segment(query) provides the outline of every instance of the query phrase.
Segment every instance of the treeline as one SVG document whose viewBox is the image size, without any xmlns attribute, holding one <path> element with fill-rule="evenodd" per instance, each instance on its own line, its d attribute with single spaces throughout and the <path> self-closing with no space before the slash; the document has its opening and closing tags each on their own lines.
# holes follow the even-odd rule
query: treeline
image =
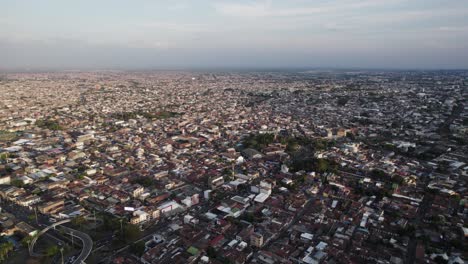
<svg viewBox="0 0 468 264">
<path fill-rule="evenodd" d="M 276 135 L 269 133 L 265 133 L 263 134 L 253 134 L 244 138 L 242 142 L 242 148 L 251 148 L 261 150 L 273 143 L 280 143 L 287 146 L 285 150 L 291 157 L 288 164 L 289 167 L 292 172 L 303 171 L 330 172 L 335 171 L 339 165 L 335 162 L 329 159 L 315 158 L 315 152 L 326 150 L 334 146 L 336 142 L 322 139 L 316 139 L 300 136 L 300 137 L 285 135 Z"/>
<path fill-rule="evenodd" d="M 134 112 L 129 112 L 115 113 L 111 114 L 112 119 L 113 118 L 122 120 L 127 121 L 131 119 L 135 119 L 139 117 L 140 116 L 149 119 L 164 119 L 179 116 L 179 113 L 168 111 L 161 111 L 153 113 L 149 112 L 139 111 L 132 111 Z"/>
<path fill-rule="evenodd" d="M 275 143 L 280 143 L 286 146 L 286 151 L 290 154 L 296 151 L 301 148 L 307 148 L 315 150 L 324 150 L 329 148 L 335 145 L 335 142 L 322 139 L 314 139 L 306 137 L 301 136 L 301 137 L 281 135 L 275 135 L 271 133 L 265 133 L 261 134 L 252 134 L 244 138 L 241 143 L 243 148 L 251 148 L 261 150 L 266 147 L 270 144 Z"/>
<path fill-rule="evenodd" d="M 156 181 L 153 178 L 149 177 L 136 177 L 134 178 L 133 178 L 129 181 L 133 184 L 138 184 L 142 186 L 147 188 L 152 187 L 153 187 L 156 185 Z"/>
<path fill-rule="evenodd" d="M 0 130 L 0 141 L 12 141 L 17 139 L 18 138 L 18 134 L 15 132 L 10 132 L 2 130 Z"/>
<path fill-rule="evenodd" d="M 10 252 L 14 250 L 14 244 L 12 242 L 8 241 L 0 244 L 0 261 L 3 262 L 9 256 Z"/>
<path fill-rule="evenodd" d="M 255 149 L 260 150 L 271 144 L 275 142 L 275 135 L 270 133 L 267 133 L 263 134 L 252 134 L 243 139 L 242 144 L 243 148 L 251 148 Z"/>
<path fill-rule="evenodd" d="M 313 171 L 321 173 L 328 172 L 334 172 L 338 169 L 338 165 L 335 161 L 327 159 L 321 158 L 309 157 L 311 156 L 302 157 L 299 155 L 295 155 L 291 160 L 289 167 L 292 172 L 303 171 Z"/>
<path fill-rule="evenodd" d="M 44 129 L 55 130 L 63 130 L 63 127 L 57 121 L 49 119 L 39 119 L 41 120 L 37 120 L 35 124 L 40 128 Z"/>
</svg>

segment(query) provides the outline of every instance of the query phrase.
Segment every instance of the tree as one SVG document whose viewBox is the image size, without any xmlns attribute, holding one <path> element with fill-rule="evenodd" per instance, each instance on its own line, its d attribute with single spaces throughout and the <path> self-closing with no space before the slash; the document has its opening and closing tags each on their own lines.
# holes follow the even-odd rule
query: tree
<svg viewBox="0 0 468 264">
<path fill-rule="evenodd" d="M 23 187 L 25 185 L 23 181 L 19 179 L 15 179 L 11 181 L 11 185 L 12 185 L 19 188 Z"/>
<path fill-rule="evenodd" d="M 323 159 L 318 159 L 317 162 L 317 171 L 321 172 L 325 172 L 328 171 L 329 167 L 329 164 L 327 160 Z"/>
<path fill-rule="evenodd" d="M 8 158 L 8 153 L 4 153 L 0 154 L 0 161 L 6 161 Z"/>
<path fill-rule="evenodd" d="M 287 153 L 291 153 L 297 150 L 299 147 L 298 143 L 294 141 L 291 141 L 287 143 L 286 150 Z"/>
<path fill-rule="evenodd" d="M 346 137 L 352 140 L 355 140 L 356 138 L 355 134 L 354 134 L 351 132 L 347 132 L 346 135 Z"/>
<path fill-rule="evenodd" d="M 442 256 L 436 256 L 434 259 L 435 262 L 439 264 L 443 264 L 448 263 L 447 259 L 446 261 Z"/>
<path fill-rule="evenodd" d="M 37 120 L 35 124 L 40 128 L 54 130 L 62 130 L 63 128 L 57 121 L 49 119 L 45 119 L 47 120 Z"/>
<path fill-rule="evenodd" d="M 415 235 L 416 227 L 413 225 L 408 225 L 406 228 L 405 234 L 410 237 L 413 237 Z"/>
<path fill-rule="evenodd" d="M 397 175 L 393 175 L 391 179 L 393 183 L 395 183 L 399 185 L 402 185 L 404 183 L 405 179 L 401 176 Z"/>
<path fill-rule="evenodd" d="M 270 133 L 264 133 L 266 134 L 262 134 L 250 135 L 243 140 L 242 143 L 243 147 L 245 148 L 262 149 L 268 145 L 274 142 L 275 138 L 275 135 Z"/>
<path fill-rule="evenodd" d="M 389 177 L 386 172 L 383 171 L 379 169 L 375 169 L 371 171 L 370 174 L 374 179 L 381 180 L 387 180 Z"/>
<path fill-rule="evenodd" d="M 78 216 L 72 219 L 72 224 L 75 226 L 79 226 L 80 230 L 82 226 L 82 224 L 86 222 L 86 220 L 84 216 Z"/>
<path fill-rule="evenodd" d="M 54 245 L 53 246 L 49 246 L 46 250 L 46 255 L 50 257 L 56 255 L 58 253 L 59 253 L 60 250 L 59 250 L 58 246 Z"/>
<path fill-rule="evenodd" d="M 347 97 L 341 97 L 337 100 L 337 104 L 340 106 L 345 106 L 349 100 L 349 98 Z"/>
<path fill-rule="evenodd" d="M 26 247 L 29 247 L 29 245 L 33 239 L 35 237 L 31 236 L 29 236 L 29 235 L 25 237 L 21 240 L 21 244 Z"/>
<path fill-rule="evenodd" d="M 138 226 L 131 224 L 126 224 L 124 227 L 124 235 L 123 239 L 128 242 L 128 241 L 132 241 L 136 239 L 141 236 L 141 231 Z"/>
<path fill-rule="evenodd" d="M 211 258 L 215 258 L 217 257 L 217 253 L 215 249 L 213 247 L 209 246 L 206 251 L 208 257 Z"/>
<path fill-rule="evenodd" d="M 4 258 L 7 258 L 10 251 L 12 251 L 14 248 L 14 246 L 12 242 L 8 241 L 9 242 L 2 243 L 0 246 L 0 260 L 2 261 L 6 259 Z"/>
<path fill-rule="evenodd" d="M 34 221 L 36 219 L 35 214 L 29 214 L 31 215 L 27 215 L 29 216 L 27 217 L 29 221 Z"/>
<path fill-rule="evenodd" d="M 457 250 L 463 250 L 463 241 L 459 239 L 451 239 L 453 240 L 449 240 L 451 241 L 449 242 L 451 246 Z"/>
<path fill-rule="evenodd" d="M 104 213 L 103 216 L 103 223 L 102 228 L 107 231 L 114 230 L 120 230 L 120 224 L 119 219 L 114 216 L 107 213 Z"/>
<path fill-rule="evenodd" d="M 141 257 L 143 254 L 145 250 L 145 245 L 144 241 L 139 241 L 141 242 L 133 243 L 130 247 L 130 249 L 131 253 L 139 257 Z"/>
<path fill-rule="evenodd" d="M 253 213 L 247 212 L 245 214 L 244 212 L 243 219 L 244 220 L 248 222 L 253 223 L 255 221 L 255 217 Z"/>
<path fill-rule="evenodd" d="M 133 183 L 142 185 L 144 187 L 148 187 L 146 188 L 153 187 L 156 183 L 154 179 L 150 177 L 140 177 L 135 179 L 131 182 Z"/>
</svg>

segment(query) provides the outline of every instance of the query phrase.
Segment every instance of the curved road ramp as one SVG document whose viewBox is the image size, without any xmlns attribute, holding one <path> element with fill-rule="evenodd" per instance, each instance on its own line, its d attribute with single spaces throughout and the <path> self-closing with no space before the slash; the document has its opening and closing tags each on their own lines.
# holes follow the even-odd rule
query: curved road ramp
<svg viewBox="0 0 468 264">
<path fill-rule="evenodd" d="M 68 234 L 74 237 L 79 239 L 82 243 L 82 250 L 80 254 L 72 264 L 83 264 L 85 259 L 90 255 L 93 246 L 93 242 L 90 236 L 80 231 L 70 228 L 63 226 L 60 227 Z M 44 234 L 51 229 L 61 225 L 72 221 L 72 219 L 66 219 L 55 223 L 47 227 L 42 230 L 34 237 L 29 246 L 29 255 L 36 257 L 40 257 L 45 256 L 45 254 L 35 253 L 33 250 L 35 244 L 40 236 Z M 93 218 L 87 218 L 87 220 L 96 220 Z"/>
</svg>

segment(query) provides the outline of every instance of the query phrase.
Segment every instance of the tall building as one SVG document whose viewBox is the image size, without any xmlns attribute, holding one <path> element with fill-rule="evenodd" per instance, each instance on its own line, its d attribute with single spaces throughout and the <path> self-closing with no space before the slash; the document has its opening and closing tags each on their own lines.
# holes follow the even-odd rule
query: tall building
<svg viewBox="0 0 468 264">
<path fill-rule="evenodd" d="M 250 241 L 251 239 L 251 245 L 258 248 L 262 247 L 263 243 L 264 243 L 263 239 L 263 235 L 262 235 L 258 233 L 253 233 L 251 236 Z"/>
</svg>

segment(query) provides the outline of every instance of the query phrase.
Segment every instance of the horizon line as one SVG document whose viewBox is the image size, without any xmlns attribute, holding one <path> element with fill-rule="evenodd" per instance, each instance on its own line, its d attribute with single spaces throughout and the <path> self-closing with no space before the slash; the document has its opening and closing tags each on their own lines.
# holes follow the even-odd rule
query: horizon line
<svg viewBox="0 0 468 264">
<path fill-rule="evenodd" d="M 468 68 L 428 67 L 305 67 L 301 66 L 295 67 L 282 67 L 278 66 L 264 67 L 238 66 L 195 66 L 191 67 L 121 67 L 99 67 L 95 68 L 79 67 L 75 68 L 69 67 L 65 68 L 57 67 L 32 67 L 0 68 L 0 74 L 11 73 L 55 73 L 78 72 L 146 72 L 169 71 L 183 71 L 181 72 L 202 71 L 214 72 L 227 71 L 468 71 Z"/>
</svg>

